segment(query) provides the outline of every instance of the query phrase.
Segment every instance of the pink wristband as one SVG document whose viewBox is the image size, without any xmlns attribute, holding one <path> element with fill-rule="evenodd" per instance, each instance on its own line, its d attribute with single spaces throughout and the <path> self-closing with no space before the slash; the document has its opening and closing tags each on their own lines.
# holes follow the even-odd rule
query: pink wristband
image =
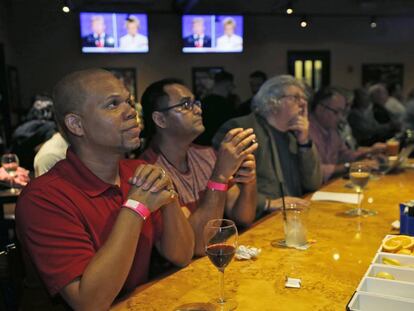
<svg viewBox="0 0 414 311">
<path fill-rule="evenodd" d="M 209 180 L 207 184 L 207 188 L 213 191 L 219 191 L 224 192 L 228 190 L 228 184 L 215 182 L 210 180 Z"/>
<path fill-rule="evenodd" d="M 137 201 L 132 199 L 129 199 L 121 206 L 127 208 L 135 212 L 136 213 L 145 220 L 149 217 L 151 213 L 149 209 L 143 204 Z"/>
</svg>

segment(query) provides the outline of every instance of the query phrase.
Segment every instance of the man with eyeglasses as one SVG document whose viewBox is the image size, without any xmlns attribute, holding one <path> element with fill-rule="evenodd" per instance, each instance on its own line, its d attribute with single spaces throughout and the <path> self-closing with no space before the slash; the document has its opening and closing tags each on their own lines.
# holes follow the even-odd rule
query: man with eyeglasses
<svg viewBox="0 0 414 311">
<path fill-rule="evenodd" d="M 222 126 L 213 139 L 213 147 L 218 148 L 223 140 L 227 131 L 233 128 L 253 128 L 256 135 L 259 146 L 255 153 L 257 161 L 257 175 L 258 197 L 256 217 L 261 217 L 264 213 L 280 209 L 282 205 L 281 197 L 285 195 L 285 202 L 308 205 L 307 201 L 299 199 L 304 193 L 317 190 L 320 186 L 322 180 L 318 155 L 315 147 L 309 137 L 309 129 L 306 87 L 302 82 L 289 75 L 274 76 L 265 82 L 254 97 L 252 105 L 252 113 L 246 116 L 231 119 Z"/>
<path fill-rule="evenodd" d="M 314 97 L 311 108 L 312 112 L 310 118 L 310 134 L 314 142 L 318 149 L 321 158 L 323 178 L 324 182 L 336 176 L 346 173 L 350 166 L 350 162 L 367 157 L 371 152 L 370 148 L 358 149 L 354 151 L 347 147 L 344 141 L 341 137 L 338 131 L 338 125 L 345 116 L 346 103 L 346 99 L 339 89 L 331 87 L 325 87 L 317 92 Z M 373 161 L 369 163 L 375 168 L 377 162 Z"/>
<path fill-rule="evenodd" d="M 233 219 L 238 225 L 248 225 L 254 220 L 255 214 L 256 190 L 255 158 L 252 153 L 259 145 L 254 142 L 255 136 L 252 129 L 234 129 L 228 132 L 217 153 L 210 147 L 195 146 L 193 142 L 204 130 L 200 101 L 195 101 L 192 93 L 181 81 L 174 79 L 166 79 L 151 84 L 145 91 L 142 97 L 142 103 L 146 134 L 149 144 L 141 158 L 162 168 L 170 174 L 182 208 L 194 230 L 196 243 L 195 250 L 195 255 L 205 255 L 203 229 L 206 222 L 212 219 L 225 217 Z"/>
</svg>

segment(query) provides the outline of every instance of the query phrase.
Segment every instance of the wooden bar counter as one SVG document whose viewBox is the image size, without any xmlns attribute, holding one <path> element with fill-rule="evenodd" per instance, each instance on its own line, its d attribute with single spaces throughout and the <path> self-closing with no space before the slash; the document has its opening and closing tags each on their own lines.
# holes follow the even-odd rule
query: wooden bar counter
<svg viewBox="0 0 414 311">
<path fill-rule="evenodd" d="M 364 193 L 363 207 L 378 210 L 378 216 L 350 218 L 344 216 L 343 212 L 355 206 L 348 204 L 328 202 L 312 202 L 308 218 L 308 238 L 316 241 L 308 250 L 302 251 L 293 249 L 275 248 L 270 245 L 273 240 L 283 238 L 282 219 L 280 213 L 272 215 L 255 225 L 239 237 L 239 244 L 262 248 L 261 256 L 255 261 L 232 261 L 225 271 L 225 283 L 226 295 L 238 300 L 238 310 L 287 310 L 291 311 L 344 310 L 349 300 L 370 263 L 384 236 L 392 232 L 391 223 L 399 218 L 399 203 L 414 199 L 414 170 L 406 170 L 405 172 L 393 175 L 382 176 L 369 182 Z M 114 306 L 113 310 L 143 310 L 166 311 L 186 303 L 206 302 L 218 296 L 219 286 L 218 271 L 210 262 L 208 258 L 202 258 L 192 262 L 189 266 L 157 282 L 139 287 L 125 299 Z M 339 179 L 322 188 L 323 191 L 346 192 L 351 193 L 354 191 L 344 186 L 349 180 Z M 301 289 L 289 289 L 284 287 L 286 276 L 301 278 L 302 285 Z"/>
</svg>

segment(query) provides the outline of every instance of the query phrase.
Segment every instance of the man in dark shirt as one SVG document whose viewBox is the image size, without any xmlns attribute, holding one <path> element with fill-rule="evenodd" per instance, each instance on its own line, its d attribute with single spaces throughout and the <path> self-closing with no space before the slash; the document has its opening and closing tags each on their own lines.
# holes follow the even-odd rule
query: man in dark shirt
<svg viewBox="0 0 414 311">
<path fill-rule="evenodd" d="M 321 186 L 322 180 L 319 157 L 315 146 L 309 138 L 308 101 L 305 86 L 302 82 L 289 75 L 274 76 L 264 83 L 254 98 L 253 105 L 253 113 L 242 117 L 231 119 L 222 126 L 214 137 L 213 146 L 217 149 L 225 134 L 231 128 L 253 128 L 259 146 L 255 153 L 257 161 L 257 178 L 258 192 L 257 217 L 262 216 L 263 212 L 281 207 L 282 200 L 280 199 L 282 195 L 286 195 L 286 201 L 305 205 L 308 202 L 298 198 L 308 191 L 315 191 Z"/>
<path fill-rule="evenodd" d="M 212 93 L 208 95 L 202 100 L 203 122 L 205 130 L 195 141 L 198 144 L 207 146 L 211 146 L 211 141 L 214 135 L 223 123 L 236 116 L 236 111 L 232 100 L 230 100 L 230 96 L 234 87 L 234 78 L 232 74 L 225 71 L 223 71 L 216 74 L 214 78 L 214 84 Z"/>
<path fill-rule="evenodd" d="M 386 124 L 390 125 L 390 127 L 394 129 L 394 134 L 396 134 L 400 128 L 401 125 L 399 124 L 398 120 L 394 120 L 392 115 L 390 111 L 386 109 L 386 104 L 389 98 L 389 94 L 384 84 L 375 84 L 369 88 L 369 95 L 371 100 L 373 104 L 373 113 L 375 118 L 378 123 L 382 124 Z"/>
<path fill-rule="evenodd" d="M 249 75 L 249 82 L 252 95 L 252 97 L 251 97 L 240 105 L 237 110 L 237 114 L 238 116 L 242 116 L 247 115 L 251 113 L 251 104 L 254 96 L 258 91 L 263 84 L 267 79 L 267 75 L 264 72 L 260 71 L 255 71 Z"/>
</svg>

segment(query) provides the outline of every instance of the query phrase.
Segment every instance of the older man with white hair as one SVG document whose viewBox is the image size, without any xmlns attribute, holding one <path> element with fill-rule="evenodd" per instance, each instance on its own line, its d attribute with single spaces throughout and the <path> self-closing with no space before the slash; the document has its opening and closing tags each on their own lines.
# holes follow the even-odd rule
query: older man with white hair
<svg viewBox="0 0 414 311">
<path fill-rule="evenodd" d="M 300 81 L 289 75 L 280 75 L 272 78 L 265 82 L 253 99 L 252 109 L 254 112 L 248 115 L 230 120 L 224 124 L 216 134 L 213 140 L 213 146 L 218 147 L 226 132 L 232 128 L 253 128 L 259 147 L 255 153 L 257 164 L 258 203 L 256 216 L 260 217 L 264 211 L 276 209 L 281 206 L 281 196 L 286 194 L 286 201 L 302 204 L 308 204 L 303 200 L 298 198 L 308 191 L 313 191 L 321 187 L 322 179 L 319 157 L 316 149 L 309 137 L 308 98 L 305 85 Z"/>
</svg>

